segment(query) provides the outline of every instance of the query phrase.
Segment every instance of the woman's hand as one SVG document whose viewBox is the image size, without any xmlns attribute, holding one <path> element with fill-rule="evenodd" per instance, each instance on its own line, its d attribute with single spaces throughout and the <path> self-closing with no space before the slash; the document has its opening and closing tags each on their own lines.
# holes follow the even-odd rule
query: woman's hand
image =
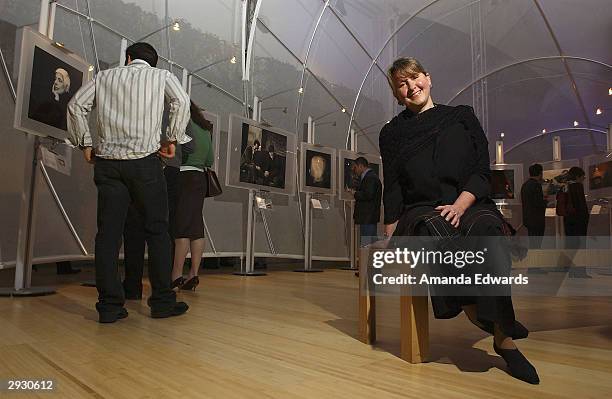
<svg viewBox="0 0 612 399">
<path fill-rule="evenodd" d="M 445 218 L 446 220 L 450 222 L 453 227 L 458 228 L 460 222 L 461 216 L 463 216 L 465 209 L 456 205 L 455 203 L 451 205 L 445 205 L 436 207 L 435 210 L 440 211 L 441 216 Z"/>
<path fill-rule="evenodd" d="M 452 227 L 458 228 L 461 218 L 467 209 L 476 201 L 476 197 L 471 193 L 467 191 L 463 191 L 452 205 L 444 205 L 436 207 L 435 210 L 441 211 L 441 216 L 451 223 Z"/>
<path fill-rule="evenodd" d="M 383 233 L 386 240 L 390 239 L 390 238 L 393 234 L 396 228 L 397 224 L 397 222 L 396 222 L 392 224 L 385 224 Z"/>
</svg>

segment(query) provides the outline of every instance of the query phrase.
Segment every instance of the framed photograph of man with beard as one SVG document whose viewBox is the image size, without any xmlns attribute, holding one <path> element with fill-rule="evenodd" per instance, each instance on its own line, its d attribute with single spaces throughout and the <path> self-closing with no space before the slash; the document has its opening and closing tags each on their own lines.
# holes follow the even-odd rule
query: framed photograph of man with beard
<svg viewBox="0 0 612 399">
<path fill-rule="evenodd" d="M 306 192 L 335 195 L 336 159 L 336 149 L 302 142 L 300 148 L 300 192 Z"/>
<path fill-rule="evenodd" d="M 87 62 L 61 45 L 25 26 L 22 33 L 20 58 L 14 126 L 17 129 L 40 136 L 48 136 L 63 140 L 67 137 L 67 105 L 69 101 L 82 85 L 89 80 L 91 75 L 90 66 Z"/>
<path fill-rule="evenodd" d="M 233 114 L 230 115 L 226 181 L 227 186 L 249 189 L 255 189 L 289 195 L 294 195 L 296 164 L 296 135 L 278 128 L 271 127 Z"/>
<path fill-rule="evenodd" d="M 379 156 L 346 150 L 339 150 L 339 196 L 340 200 L 350 201 L 354 201 L 353 191 L 358 188 L 360 181 L 360 176 L 356 176 L 353 170 L 354 161 L 359 157 L 364 157 L 368 162 L 369 166 L 379 177 L 382 181 L 382 161 L 380 156 Z"/>
</svg>

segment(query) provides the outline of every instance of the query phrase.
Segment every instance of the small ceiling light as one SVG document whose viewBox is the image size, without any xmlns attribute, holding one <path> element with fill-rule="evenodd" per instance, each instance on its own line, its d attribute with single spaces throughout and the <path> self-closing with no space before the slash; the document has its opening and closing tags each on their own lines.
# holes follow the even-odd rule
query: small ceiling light
<svg viewBox="0 0 612 399">
<path fill-rule="evenodd" d="M 55 42 L 55 45 L 59 47 L 64 47 L 64 44 L 60 42 Z"/>
<path fill-rule="evenodd" d="M 298 93 L 301 94 L 302 94 L 304 90 L 303 87 L 301 87 L 298 89 Z"/>
<path fill-rule="evenodd" d="M 603 113 L 601 109 L 599 108 L 597 108 L 596 113 L 596 115 L 601 115 Z"/>
<path fill-rule="evenodd" d="M 608 95 L 612 96 L 612 88 L 609 88 L 609 90 Z"/>
<path fill-rule="evenodd" d="M 172 29 L 175 31 L 180 31 L 180 26 L 179 22 L 174 22 L 172 26 Z"/>
<path fill-rule="evenodd" d="M 230 60 L 230 63 L 235 64 L 237 61 L 236 56 L 232 56 Z"/>
<path fill-rule="evenodd" d="M 90 72 L 94 71 L 94 67 L 95 66 L 91 65 L 88 67 L 88 71 Z"/>
<path fill-rule="evenodd" d="M 390 123 L 390 120 L 389 120 L 385 122 L 388 123 L 386 124 Z"/>
<path fill-rule="evenodd" d="M 505 134 L 504 132 L 501 132 L 500 135 L 501 138 L 504 138 Z"/>
<path fill-rule="evenodd" d="M 342 113 L 345 113 L 346 111 L 347 110 L 343 107 L 341 110 Z"/>
<path fill-rule="evenodd" d="M 542 129 L 542 134 L 545 134 L 546 133 L 546 129 Z"/>
<path fill-rule="evenodd" d="M 579 126 L 579 122 L 578 121 L 574 121 L 573 123 L 574 127 L 575 127 Z"/>
</svg>

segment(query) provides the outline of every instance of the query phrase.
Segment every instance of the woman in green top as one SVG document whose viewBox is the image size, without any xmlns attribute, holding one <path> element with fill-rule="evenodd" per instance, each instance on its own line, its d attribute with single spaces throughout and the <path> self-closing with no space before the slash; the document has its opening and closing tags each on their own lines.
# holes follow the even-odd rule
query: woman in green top
<svg viewBox="0 0 612 399">
<path fill-rule="evenodd" d="M 186 132 L 192 139 L 188 150 L 184 148 L 178 182 L 178 193 L 176 214 L 174 224 L 175 249 L 172 275 L 173 287 L 188 290 L 194 290 L 199 283 L 198 272 L 204 248 L 204 227 L 202 215 L 204 199 L 207 191 L 207 180 L 204 168 L 212 167 L 213 161 L 212 138 L 211 134 L 213 126 L 209 121 L 205 119 L 197 105 L 191 100 L 191 118 Z M 187 279 L 183 278 L 182 273 L 187 252 L 191 252 L 191 268 Z"/>
</svg>

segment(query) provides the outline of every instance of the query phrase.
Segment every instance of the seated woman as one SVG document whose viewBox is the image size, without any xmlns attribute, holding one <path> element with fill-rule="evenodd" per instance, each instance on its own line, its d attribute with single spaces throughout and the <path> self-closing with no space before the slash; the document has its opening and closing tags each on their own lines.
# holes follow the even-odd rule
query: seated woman
<svg viewBox="0 0 612 399">
<path fill-rule="evenodd" d="M 490 165 L 487 139 L 471 107 L 465 106 L 454 107 L 434 104 L 430 94 L 431 77 L 417 60 L 410 58 L 400 58 L 388 69 L 388 77 L 394 96 L 406 109 L 384 126 L 380 134 L 380 149 L 383 163 L 384 185 L 385 237 L 392 237 L 428 235 L 442 239 L 455 236 L 494 237 L 505 239 L 508 227 L 490 197 Z M 532 384 L 539 384 L 539 378 L 535 369 L 516 347 L 512 339 L 525 338 L 529 332 L 515 320 L 511 297 L 490 295 L 490 290 L 488 295 L 458 296 L 445 296 L 432 294 L 431 301 L 436 318 L 453 318 L 463 311 L 476 326 L 494 335 L 493 350 L 504 358 L 512 376 Z M 495 246 L 495 264 L 483 265 L 510 275 L 511 259 L 508 245 Z"/>
<path fill-rule="evenodd" d="M 178 179 L 178 194 L 174 224 L 173 235 L 175 244 L 174 263 L 172 272 L 173 288 L 177 287 L 183 290 L 195 290 L 199 282 L 198 272 L 204 248 L 204 228 L 202 211 L 205 196 L 207 192 L 207 179 L 204 169 L 211 167 L 214 159 L 212 147 L 212 124 L 206 120 L 197 105 L 191 100 L 190 112 L 191 118 L 186 132 L 193 140 L 193 149 L 191 153 L 184 152 Z M 182 273 L 187 252 L 191 252 L 191 266 L 187 281 L 183 278 Z"/>
</svg>

